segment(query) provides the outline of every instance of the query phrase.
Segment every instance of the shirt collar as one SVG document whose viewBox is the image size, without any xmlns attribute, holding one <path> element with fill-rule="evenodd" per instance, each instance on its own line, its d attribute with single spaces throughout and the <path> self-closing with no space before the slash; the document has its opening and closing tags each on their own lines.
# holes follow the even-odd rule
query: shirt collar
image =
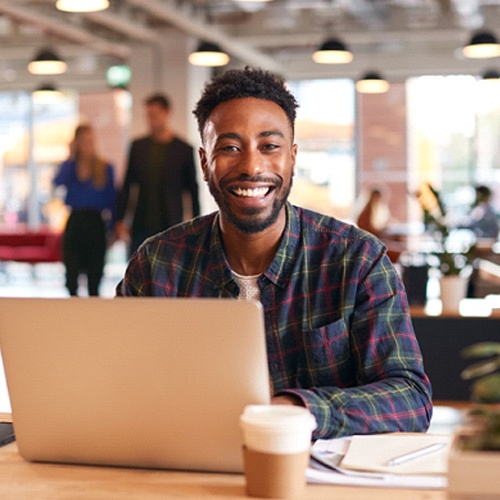
<svg viewBox="0 0 500 500">
<path fill-rule="evenodd" d="M 299 245 L 300 225 L 300 219 L 296 207 L 287 202 L 285 206 L 286 210 L 286 225 L 280 243 L 273 260 L 268 268 L 263 274 L 276 285 L 284 288 L 290 279 L 295 260 L 295 256 Z"/>
<path fill-rule="evenodd" d="M 220 213 L 216 212 L 212 222 L 212 228 L 210 242 L 210 246 L 208 270 L 207 270 L 209 278 L 213 284 L 213 289 L 219 289 L 219 296 L 224 295 L 224 290 L 227 290 L 231 293 L 236 296 L 238 295 L 238 287 L 233 277 L 231 269 L 224 253 L 219 221 L 220 217 Z"/>
<path fill-rule="evenodd" d="M 286 225 L 278 249 L 272 262 L 263 274 L 265 276 L 276 285 L 284 288 L 289 281 L 294 263 L 294 258 L 299 244 L 300 224 L 300 219 L 296 208 L 287 202 L 285 206 L 286 212 Z M 233 278 L 232 272 L 226 258 L 223 248 L 219 223 L 219 213 L 216 213 L 212 225 L 212 231 L 210 243 L 210 247 L 209 276 L 214 285 L 214 289 L 219 289 L 227 288 L 232 291 L 236 284 Z"/>
</svg>

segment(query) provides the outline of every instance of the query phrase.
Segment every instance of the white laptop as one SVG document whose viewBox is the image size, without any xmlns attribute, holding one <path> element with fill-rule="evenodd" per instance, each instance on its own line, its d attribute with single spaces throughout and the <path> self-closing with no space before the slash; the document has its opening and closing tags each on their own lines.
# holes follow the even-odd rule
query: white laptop
<svg viewBox="0 0 500 500">
<path fill-rule="evenodd" d="M 11 403 L 15 433 L 20 453 L 27 460 L 38 461 L 195 470 L 237 472 L 242 470 L 242 439 L 238 419 L 246 404 L 269 404 L 270 394 L 262 307 L 258 302 L 227 299 L 162 298 L 0 298 L 0 345 Z"/>
</svg>

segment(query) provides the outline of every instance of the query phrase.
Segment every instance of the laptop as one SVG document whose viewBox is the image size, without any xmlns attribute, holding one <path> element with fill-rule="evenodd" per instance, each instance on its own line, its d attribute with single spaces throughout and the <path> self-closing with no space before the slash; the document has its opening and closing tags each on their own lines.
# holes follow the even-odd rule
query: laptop
<svg viewBox="0 0 500 500">
<path fill-rule="evenodd" d="M 21 456 L 30 461 L 209 471 L 238 472 L 243 471 L 242 442 L 239 418 L 246 404 L 270 404 L 270 390 L 262 306 L 258 302 L 229 299 L 189 298 L 0 298 L 0 346 L 11 403 L 15 434 Z"/>
</svg>

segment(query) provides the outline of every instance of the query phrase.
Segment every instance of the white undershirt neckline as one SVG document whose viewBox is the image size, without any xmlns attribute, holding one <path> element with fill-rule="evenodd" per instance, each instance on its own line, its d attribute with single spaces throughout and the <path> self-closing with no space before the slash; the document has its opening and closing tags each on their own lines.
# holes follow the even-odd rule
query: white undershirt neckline
<svg viewBox="0 0 500 500">
<path fill-rule="evenodd" d="M 240 289 L 240 293 L 239 298 L 246 300 L 260 300 L 260 290 L 257 283 L 260 276 L 260 274 L 249 276 L 239 274 L 232 270 L 234 278 Z"/>
</svg>

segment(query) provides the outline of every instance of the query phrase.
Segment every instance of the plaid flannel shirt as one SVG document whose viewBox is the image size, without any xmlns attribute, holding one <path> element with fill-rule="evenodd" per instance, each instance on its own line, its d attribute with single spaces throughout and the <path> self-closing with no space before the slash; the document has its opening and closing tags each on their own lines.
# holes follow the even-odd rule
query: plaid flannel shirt
<svg viewBox="0 0 500 500">
<path fill-rule="evenodd" d="M 275 395 L 289 394 L 298 397 L 315 416 L 318 426 L 313 435 L 315 439 L 345 435 L 401 431 L 426 431 L 432 412 L 430 383 L 424 372 L 420 350 L 412 326 L 404 288 L 380 241 L 366 232 L 330 217 L 288 204 L 286 227 L 274 259 L 258 280 L 265 318 L 268 364 Z M 238 298 L 239 290 L 224 254 L 217 212 L 176 226 L 147 240 L 132 258 L 123 279 L 116 288 L 117 296 L 214 297 Z"/>
</svg>

